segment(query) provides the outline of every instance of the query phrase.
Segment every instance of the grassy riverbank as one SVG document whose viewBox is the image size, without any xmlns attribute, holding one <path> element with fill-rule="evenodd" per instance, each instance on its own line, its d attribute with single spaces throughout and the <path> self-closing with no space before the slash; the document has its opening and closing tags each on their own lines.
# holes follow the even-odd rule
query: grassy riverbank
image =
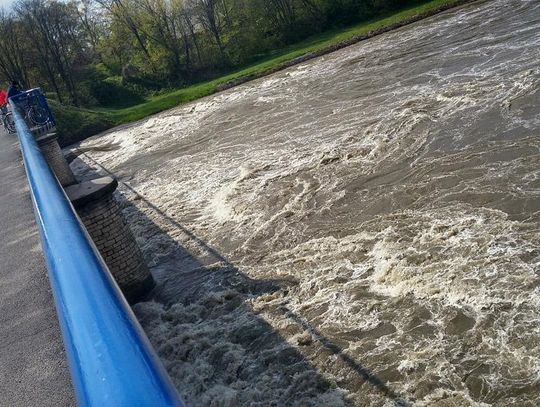
<svg viewBox="0 0 540 407">
<path fill-rule="evenodd" d="M 432 0 L 427 2 L 375 20 L 365 22 L 343 29 L 335 30 L 326 32 L 270 54 L 256 63 L 222 77 L 183 88 L 159 96 L 148 98 L 142 103 L 130 107 L 118 109 L 82 109 L 63 106 L 57 103 L 51 103 L 59 124 L 58 129 L 62 142 L 65 145 L 84 139 L 114 126 L 138 120 L 184 103 L 189 102 L 225 89 L 272 73 L 304 61 L 339 49 L 365 39 L 435 14 L 442 11 L 472 1 L 470 0 Z"/>
</svg>

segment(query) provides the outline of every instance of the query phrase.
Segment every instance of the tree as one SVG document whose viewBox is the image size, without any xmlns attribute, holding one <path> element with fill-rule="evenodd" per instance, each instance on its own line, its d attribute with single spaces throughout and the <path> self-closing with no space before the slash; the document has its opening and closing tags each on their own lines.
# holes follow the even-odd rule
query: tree
<svg viewBox="0 0 540 407">
<path fill-rule="evenodd" d="M 74 3 L 65 3 L 54 0 L 47 2 L 43 0 L 22 0 L 15 8 L 19 22 L 22 26 L 27 36 L 31 39 L 34 46 L 36 56 L 41 63 L 45 74 L 58 96 L 59 100 L 62 100 L 61 83 L 67 92 L 71 100 L 76 106 L 79 102 L 74 75 L 76 62 L 80 53 L 84 51 L 84 44 L 80 38 L 80 31 L 78 25 L 77 10 Z"/>
<path fill-rule="evenodd" d="M 225 50 L 225 46 L 223 42 L 221 32 L 222 24 L 218 10 L 218 0 L 192 0 L 192 7 L 199 21 L 202 25 L 211 35 L 213 37 L 221 55 L 221 59 L 222 63 L 227 64 L 228 60 Z"/>
<path fill-rule="evenodd" d="M 0 70 L 4 77 L 10 80 L 18 80 L 23 86 L 29 83 L 28 77 L 29 63 L 25 58 L 28 50 L 27 45 L 22 41 L 23 37 L 20 26 L 14 18 L 6 13 L 4 10 L 0 10 Z"/>
</svg>

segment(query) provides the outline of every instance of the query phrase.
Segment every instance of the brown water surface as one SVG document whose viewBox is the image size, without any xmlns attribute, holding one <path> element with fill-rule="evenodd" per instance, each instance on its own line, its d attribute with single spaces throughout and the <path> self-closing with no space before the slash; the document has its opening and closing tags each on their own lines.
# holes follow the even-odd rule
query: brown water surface
<svg viewBox="0 0 540 407">
<path fill-rule="evenodd" d="M 125 196 L 134 201 L 125 209 L 162 286 L 154 301 L 137 306 L 137 312 L 182 392 L 193 405 L 338 405 L 349 402 L 358 406 L 408 404 L 422 406 L 534 406 L 540 404 L 540 89 L 540 1 L 494 0 L 448 12 L 267 77 L 178 108 L 82 143 L 89 163 L 94 160 L 122 177 L 140 196 L 124 187 Z"/>
</svg>

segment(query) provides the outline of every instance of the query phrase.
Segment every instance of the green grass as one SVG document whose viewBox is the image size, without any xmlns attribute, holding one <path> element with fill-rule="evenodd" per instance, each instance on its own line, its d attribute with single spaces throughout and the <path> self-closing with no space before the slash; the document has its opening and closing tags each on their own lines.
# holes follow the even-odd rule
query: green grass
<svg viewBox="0 0 540 407">
<path fill-rule="evenodd" d="M 417 16 L 432 13 L 444 7 L 449 7 L 463 3 L 463 0 L 432 0 L 423 4 L 409 8 L 375 20 L 365 22 L 343 29 L 329 31 L 309 38 L 286 48 L 272 53 L 253 64 L 222 77 L 183 88 L 164 94 L 146 99 L 144 102 L 131 107 L 119 108 L 80 109 L 62 106 L 55 103 L 52 107 L 57 117 L 59 135 L 63 145 L 83 139 L 113 126 L 135 121 L 182 104 L 210 95 L 216 92 L 219 85 L 247 77 L 259 76 L 277 69 L 292 60 L 309 53 L 323 51 L 328 48 L 360 36 L 364 36 L 373 31 L 405 22 Z"/>
<path fill-rule="evenodd" d="M 57 122 L 57 132 L 59 136 L 59 141 L 62 147 L 79 141 L 115 126 L 117 123 L 111 118 L 109 114 L 70 106 L 61 105 L 57 101 L 49 99 L 48 102 L 52 110 Z"/>
</svg>

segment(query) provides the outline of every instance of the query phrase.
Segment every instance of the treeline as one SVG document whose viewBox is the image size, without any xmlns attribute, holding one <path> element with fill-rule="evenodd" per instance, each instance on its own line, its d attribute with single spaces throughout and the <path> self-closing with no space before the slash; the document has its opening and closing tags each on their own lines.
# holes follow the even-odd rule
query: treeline
<svg viewBox="0 0 540 407">
<path fill-rule="evenodd" d="M 268 53 L 328 29 L 368 19 L 417 2 L 412 0 L 81 0 L 77 1 L 41 0 L 18 0 L 9 11 L 0 11 L 0 75 L 4 80 L 17 79 L 25 86 L 41 86 L 60 102 L 77 106 L 118 106 L 123 103 L 134 104 L 143 96 L 167 88 L 176 87 L 217 76 L 265 57 Z"/>
</svg>

